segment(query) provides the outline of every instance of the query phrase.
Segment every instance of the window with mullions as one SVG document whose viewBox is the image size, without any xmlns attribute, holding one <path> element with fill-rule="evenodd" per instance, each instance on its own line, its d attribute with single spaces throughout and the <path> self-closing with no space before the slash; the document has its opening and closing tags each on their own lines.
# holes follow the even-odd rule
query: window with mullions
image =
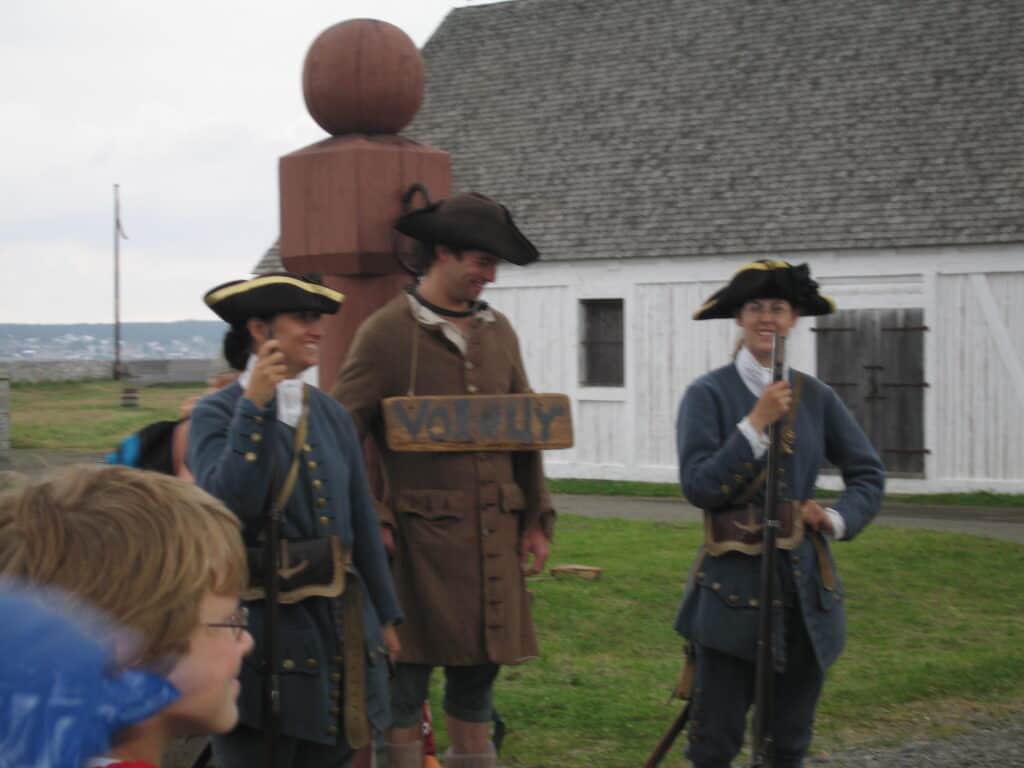
<svg viewBox="0 0 1024 768">
<path fill-rule="evenodd" d="M 593 299 L 581 301 L 583 336 L 581 342 L 581 385 L 586 386 L 624 387 L 624 354 L 623 299 Z"/>
</svg>

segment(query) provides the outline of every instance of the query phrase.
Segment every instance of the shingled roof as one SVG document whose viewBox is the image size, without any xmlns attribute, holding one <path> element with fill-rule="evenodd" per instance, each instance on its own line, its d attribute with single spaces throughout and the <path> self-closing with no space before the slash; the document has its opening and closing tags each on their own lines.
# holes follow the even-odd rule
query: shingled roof
<svg viewBox="0 0 1024 768">
<path fill-rule="evenodd" d="M 1024 163 L 1021 139 L 1024 115 L 1024 4 L 1016 0 L 669 0 L 514 0 L 453 10 L 424 48 L 428 84 L 424 107 L 404 135 L 453 152 L 455 189 L 483 191 L 507 203 L 546 259 L 601 259 L 1024 242 Z"/>
<path fill-rule="evenodd" d="M 280 253 L 279 239 L 277 239 L 267 250 L 253 269 L 253 274 L 257 276 L 273 272 L 285 271 L 281 258 Z"/>
</svg>

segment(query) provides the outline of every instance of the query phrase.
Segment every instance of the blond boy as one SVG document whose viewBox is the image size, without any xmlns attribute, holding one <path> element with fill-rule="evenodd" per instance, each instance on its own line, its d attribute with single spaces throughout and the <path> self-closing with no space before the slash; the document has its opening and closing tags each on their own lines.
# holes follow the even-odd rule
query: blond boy
<svg viewBox="0 0 1024 768">
<path fill-rule="evenodd" d="M 117 466 L 98 467 L 76 466 L 59 471 L 43 480 L 0 496 L 0 576 L 63 590 L 134 634 L 129 665 L 160 670 L 178 688 L 182 697 L 155 715 L 116 734 L 110 756 L 97 759 L 89 765 L 117 765 L 122 761 L 158 767 L 165 746 L 176 736 L 199 732 L 226 732 L 237 723 L 238 676 L 243 657 L 253 646 L 238 599 L 248 580 L 245 554 L 237 519 L 219 502 L 193 485 L 170 476 Z"/>
</svg>

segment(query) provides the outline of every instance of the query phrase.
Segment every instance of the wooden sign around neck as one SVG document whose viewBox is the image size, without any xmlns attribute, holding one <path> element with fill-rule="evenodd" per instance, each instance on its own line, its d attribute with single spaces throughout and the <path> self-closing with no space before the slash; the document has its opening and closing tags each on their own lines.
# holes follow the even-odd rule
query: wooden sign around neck
<svg viewBox="0 0 1024 768">
<path fill-rule="evenodd" d="M 568 396 L 563 394 L 528 394 L 506 395 L 464 395 L 392 397 L 381 401 L 388 445 L 392 451 L 431 451 L 435 452 L 544 450 L 570 448 L 573 444 L 572 412 Z"/>
</svg>

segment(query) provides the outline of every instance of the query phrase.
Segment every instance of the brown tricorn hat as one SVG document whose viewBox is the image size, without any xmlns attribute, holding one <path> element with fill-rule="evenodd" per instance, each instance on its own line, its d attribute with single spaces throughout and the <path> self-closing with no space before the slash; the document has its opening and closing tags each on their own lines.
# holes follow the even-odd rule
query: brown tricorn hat
<svg viewBox="0 0 1024 768">
<path fill-rule="evenodd" d="M 425 243 L 440 244 L 459 250 L 480 250 L 517 265 L 526 265 L 540 258 L 537 249 L 515 225 L 507 208 L 486 196 L 476 193 L 466 193 L 435 202 L 400 217 L 394 226 L 400 233 Z"/>
</svg>

